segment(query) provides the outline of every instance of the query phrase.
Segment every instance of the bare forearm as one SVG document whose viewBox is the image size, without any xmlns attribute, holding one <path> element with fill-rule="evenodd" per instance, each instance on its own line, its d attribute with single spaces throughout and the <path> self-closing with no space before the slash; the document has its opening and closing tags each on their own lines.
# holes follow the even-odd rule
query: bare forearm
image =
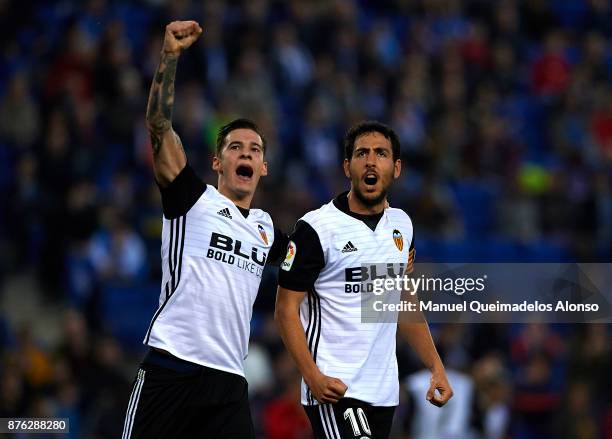
<svg viewBox="0 0 612 439">
<path fill-rule="evenodd" d="M 186 164 L 186 155 L 180 139 L 172 128 L 172 115 L 174 103 L 174 84 L 179 53 L 162 51 L 160 62 L 152 83 L 147 108 L 147 127 L 150 134 L 151 144 L 153 152 L 154 170 L 157 182 L 163 187 L 167 186 L 180 172 Z"/>
<path fill-rule="evenodd" d="M 152 146 L 154 154 L 159 153 L 162 145 L 164 134 L 170 131 L 172 127 L 172 115 L 174 103 L 174 86 L 179 55 L 174 53 L 162 52 L 160 62 L 156 72 L 151 86 L 147 108 L 147 112 L 146 116 L 148 129 L 150 133 Z"/>
<path fill-rule="evenodd" d="M 180 53 L 192 45 L 203 31 L 196 21 L 174 21 L 166 26 L 160 61 L 151 86 L 146 115 L 147 125 L 150 135 L 153 154 L 154 171 L 157 182 L 163 187 L 169 185 L 184 168 L 187 162 L 185 152 L 178 136 L 172 128 L 172 116 L 174 104 L 174 97 L 176 70 Z"/>
<path fill-rule="evenodd" d="M 293 358 L 301 374 L 307 382 L 313 379 L 320 372 L 314 361 L 312 356 L 308 348 L 305 332 L 298 313 L 293 310 L 281 309 L 276 308 L 275 319 L 277 323 L 281 337 L 287 349 Z"/>
<path fill-rule="evenodd" d="M 428 369 L 432 371 L 439 370 L 444 368 L 441 360 L 435 346 L 427 322 L 421 323 L 401 323 L 398 325 L 400 333 L 414 350 L 420 359 Z"/>
<path fill-rule="evenodd" d="M 447 377 L 445 369 L 436 349 L 427 322 L 419 322 L 417 323 L 400 323 L 399 328 L 400 332 L 415 351 L 423 363 L 431 372 L 430 384 L 426 394 L 426 399 L 432 404 L 438 407 L 445 405 L 453 395 L 453 391 Z"/>
</svg>

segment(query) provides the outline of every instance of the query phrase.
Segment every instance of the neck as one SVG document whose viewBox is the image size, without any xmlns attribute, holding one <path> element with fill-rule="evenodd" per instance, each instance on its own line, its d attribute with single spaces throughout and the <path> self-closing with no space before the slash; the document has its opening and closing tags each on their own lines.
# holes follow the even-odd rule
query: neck
<svg viewBox="0 0 612 439">
<path fill-rule="evenodd" d="M 358 214 L 367 215 L 371 215 L 381 213 L 384 209 L 386 205 L 386 197 L 382 199 L 379 203 L 372 205 L 367 205 L 362 202 L 358 197 L 357 198 L 351 189 L 347 196 L 348 200 L 348 204 L 350 211 Z"/>
<path fill-rule="evenodd" d="M 226 197 L 232 201 L 238 207 L 246 209 L 250 209 L 251 201 L 252 203 L 253 194 L 245 195 L 241 195 L 231 190 L 219 179 L 218 184 L 218 192 Z"/>
</svg>

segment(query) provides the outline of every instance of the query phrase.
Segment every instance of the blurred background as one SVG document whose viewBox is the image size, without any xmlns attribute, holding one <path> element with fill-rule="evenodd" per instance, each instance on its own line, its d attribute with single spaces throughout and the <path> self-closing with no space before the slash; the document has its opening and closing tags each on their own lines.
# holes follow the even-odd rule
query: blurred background
<svg viewBox="0 0 612 439">
<path fill-rule="evenodd" d="M 69 416 L 72 438 L 119 438 L 131 384 L 144 351 L 141 342 L 159 298 L 161 205 L 151 169 L 151 151 L 144 121 L 148 89 L 158 61 L 165 24 L 176 19 L 196 19 L 205 30 L 202 39 L 182 56 L 178 67 L 174 124 L 186 147 L 189 161 L 208 183 L 217 184 L 210 167 L 216 129 L 236 116 L 256 119 L 268 138 L 269 175 L 261 184 L 254 206 L 270 211 L 277 224 L 289 232 L 296 219 L 348 187 L 341 170 L 341 137 L 348 126 L 367 117 L 389 123 L 401 137 L 404 171 L 391 196 L 391 205 L 407 210 L 415 223 L 417 261 L 492 262 L 609 262 L 612 258 L 612 6 L 610 0 L 325 0 L 163 1 L 0 1 L 0 416 Z M 609 325 L 489 325 L 436 325 L 431 328 L 450 375 L 456 397 L 443 411 L 426 406 L 424 396 L 428 378 L 408 347 L 400 342 L 398 352 L 403 389 L 392 438 L 612 438 L 612 350 Z M 272 319 L 277 274 L 267 269 L 255 307 L 247 369 L 255 423 L 261 439 L 309 439 L 309 425 L 299 406 L 299 376 L 282 346 Z"/>
</svg>

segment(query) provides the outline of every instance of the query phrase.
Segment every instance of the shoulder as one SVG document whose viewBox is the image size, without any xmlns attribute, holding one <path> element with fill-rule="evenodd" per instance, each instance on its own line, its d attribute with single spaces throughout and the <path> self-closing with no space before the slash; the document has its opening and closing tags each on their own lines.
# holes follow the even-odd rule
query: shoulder
<svg viewBox="0 0 612 439">
<path fill-rule="evenodd" d="M 267 212 L 263 210 L 259 209 L 250 209 L 249 212 L 249 217 L 250 217 L 256 221 L 267 223 L 273 226 L 273 220 L 270 214 Z"/>
<path fill-rule="evenodd" d="M 205 196 L 208 199 L 217 199 L 221 197 L 221 194 L 220 194 L 215 186 L 209 184 L 205 184 L 206 187 Z"/>
<path fill-rule="evenodd" d="M 301 249 L 305 247 L 319 251 L 322 249 L 322 244 L 321 233 L 309 222 L 303 217 L 297 221 L 293 230 L 289 236 L 289 239 L 293 246 L 299 246 Z"/>
<path fill-rule="evenodd" d="M 306 213 L 299 221 L 303 221 L 310 225 L 313 229 L 317 230 L 322 226 L 330 222 L 338 212 L 332 202 L 328 202 L 330 203 L 325 204 L 319 208 Z"/>
<path fill-rule="evenodd" d="M 160 186 L 161 199 L 164 216 L 168 219 L 172 219 L 187 214 L 202 196 L 209 193 L 208 186 L 197 175 L 190 165 L 186 164 L 179 174 L 165 187 Z"/>
<path fill-rule="evenodd" d="M 395 222 L 395 221 L 409 225 L 412 229 L 413 224 L 409 214 L 402 209 L 398 208 L 389 207 L 387 210 L 387 214 L 390 219 Z"/>
</svg>

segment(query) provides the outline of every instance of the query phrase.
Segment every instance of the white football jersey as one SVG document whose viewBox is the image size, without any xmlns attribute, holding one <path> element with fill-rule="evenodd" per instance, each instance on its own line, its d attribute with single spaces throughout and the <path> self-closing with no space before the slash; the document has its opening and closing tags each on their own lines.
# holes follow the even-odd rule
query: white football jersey
<svg viewBox="0 0 612 439">
<path fill-rule="evenodd" d="M 246 218 L 232 201 L 218 192 L 212 185 L 202 186 L 201 194 L 183 214 L 170 220 L 164 214 L 161 249 L 163 276 L 159 306 L 152 319 L 144 341 L 148 346 L 162 349 L 181 359 L 209 367 L 244 376 L 243 363 L 247 355 L 252 309 L 259 287 L 263 270 L 274 241 L 274 230 L 271 216 L 262 210 L 250 209 Z M 189 169 L 191 180 L 193 171 Z"/>
<path fill-rule="evenodd" d="M 281 265 L 279 285 L 290 290 L 308 292 L 307 299 L 302 302 L 300 312 L 309 348 L 317 365 L 323 374 L 341 379 L 349 387 L 344 397 L 357 399 L 378 406 L 394 406 L 399 404 L 399 388 L 396 349 L 397 324 L 385 323 L 363 323 L 361 313 L 362 299 L 359 287 L 364 277 L 365 264 L 401 263 L 406 267 L 413 244 L 413 226 L 409 217 L 402 209 L 386 208 L 376 223 L 368 225 L 360 216 L 349 211 L 346 194 L 342 194 L 337 199 L 302 217 L 290 239 L 289 247 L 285 260 Z M 309 405 L 318 404 L 303 381 L 302 384 L 302 404 Z"/>
</svg>

